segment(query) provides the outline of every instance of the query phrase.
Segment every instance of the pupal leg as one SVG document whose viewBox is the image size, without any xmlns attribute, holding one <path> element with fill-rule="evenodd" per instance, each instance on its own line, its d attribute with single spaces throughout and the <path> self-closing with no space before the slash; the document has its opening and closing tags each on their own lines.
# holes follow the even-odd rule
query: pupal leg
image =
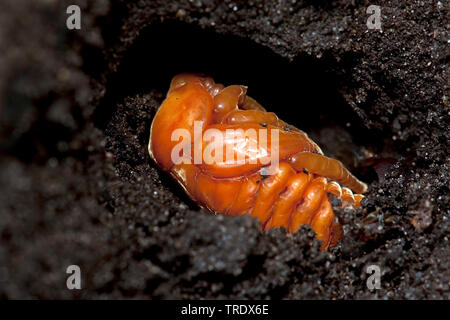
<svg viewBox="0 0 450 320">
<path fill-rule="evenodd" d="M 252 123 L 264 125 L 272 125 L 280 128 L 280 121 L 275 113 L 262 111 L 258 110 L 245 110 L 237 109 L 239 110 L 234 110 L 227 114 L 226 118 L 223 118 L 222 123 L 231 124 L 237 124 Z"/>
<path fill-rule="evenodd" d="M 301 132 L 299 133 L 305 134 L 304 132 L 295 127 L 288 124 L 282 120 L 277 117 L 275 113 L 271 112 L 267 112 L 264 108 L 260 109 L 251 107 L 251 105 L 249 109 L 245 104 L 238 110 L 229 113 L 226 118 L 223 119 L 223 123 L 235 124 L 240 123 L 248 123 L 250 122 L 262 124 L 268 124 L 279 127 L 280 129 L 288 131 Z M 246 99 L 250 98 L 247 95 Z"/>
<path fill-rule="evenodd" d="M 302 152 L 296 154 L 290 158 L 290 162 L 295 169 L 299 171 L 306 169 L 310 172 L 329 178 L 338 182 L 343 185 L 348 187 L 357 193 L 363 193 L 367 191 L 367 185 L 360 181 L 345 168 L 340 161 L 318 154 L 307 152 Z"/>
<path fill-rule="evenodd" d="M 307 134 L 300 130 L 294 127 L 289 125 L 283 121 L 278 118 L 275 114 L 271 112 L 267 112 L 259 110 L 244 110 L 238 109 L 230 112 L 222 119 L 222 123 L 235 125 L 240 124 L 257 124 L 265 127 L 269 126 L 273 126 L 284 132 L 288 132 L 294 134 L 298 136 L 303 140 L 309 142 L 306 144 L 310 145 L 309 151 L 313 151 L 319 154 L 323 154 L 323 153 L 319 146 L 310 139 Z"/>
<path fill-rule="evenodd" d="M 256 100 L 248 96 L 246 96 L 246 98 L 244 101 L 244 102 L 240 107 L 245 110 L 257 110 L 261 111 L 266 112 L 265 108 L 260 105 Z"/>
<path fill-rule="evenodd" d="M 246 87 L 238 85 L 231 85 L 221 90 L 218 94 L 214 96 L 214 106 L 212 123 L 221 123 L 224 118 L 232 111 L 238 109 L 238 105 L 243 103 L 246 93 Z"/>
<path fill-rule="evenodd" d="M 209 77 L 206 77 L 200 74 L 190 73 L 180 73 L 173 77 L 167 95 L 168 96 L 175 90 L 187 84 L 188 83 L 196 81 L 202 83 L 205 88 L 210 94 L 213 97 L 219 93 L 224 87 L 222 84 L 215 83 L 213 79 Z"/>
</svg>

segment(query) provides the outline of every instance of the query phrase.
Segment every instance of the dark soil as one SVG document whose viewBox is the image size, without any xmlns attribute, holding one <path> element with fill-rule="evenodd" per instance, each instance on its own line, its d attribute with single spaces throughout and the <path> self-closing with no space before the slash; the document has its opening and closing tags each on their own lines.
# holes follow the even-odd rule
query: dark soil
<svg viewBox="0 0 450 320">
<path fill-rule="evenodd" d="M 417 299 L 450 299 L 450 233 L 449 161 L 448 8 L 445 1 L 382 1 L 382 32 L 366 28 L 368 1 L 223 1 L 202 0 L 186 1 L 2 0 L 0 10 L 0 298 L 156 298 Z M 261 233 L 257 222 L 248 217 L 231 217 L 211 214 L 197 208 L 169 176 L 157 169 L 146 152 L 151 121 L 165 94 L 172 76 L 183 71 L 202 72 L 225 84 L 246 84 L 250 95 L 290 123 L 308 132 L 329 156 L 336 157 L 371 187 L 360 211 L 337 211 L 347 235 L 337 248 L 322 253 L 312 230 L 304 226 L 291 237 L 283 229 Z M 82 8 L 82 29 L 70 31 L 65 27 L 67 5 L 76 3 Z M 82 270 L 82 291 L 66 289 L 66 267 L 76 263 Z M 366 286 L 366 266 L 373 264 L 381 267 L 381 290 L 371 291 Z"/>
</svg>

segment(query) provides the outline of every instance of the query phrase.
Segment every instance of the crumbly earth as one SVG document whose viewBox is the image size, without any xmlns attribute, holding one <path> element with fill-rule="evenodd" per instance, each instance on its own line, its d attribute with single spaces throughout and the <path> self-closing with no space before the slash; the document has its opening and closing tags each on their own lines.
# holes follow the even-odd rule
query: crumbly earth
<svg viewBox="0 0 450 320">
<path fill-rule="evenodd" d="M 0 2 L 0 210 L 0 298 L 67 299 L 155 298 L 338 299 L 450 299 L 449 214 L 449 163 L 448 8 L 445 1 L 383 1 L 381 8 L 381 31 L 366 28 L 368 1 L 279 0 L 225 1 L 202 0 L 184 1 L 4 0 Z M 322 253 L 310 227 L 303 227 L 292 236 L 280 229 L 261 233 L 255 219 L 215 215 L 198 209 L 166 173 L 159 171 L 146 152 L 151 121 L 165 94 L 172 75 L 185 71 L 201 72 L 212 76 L 221 83 L 249 85 L 249 94 L 290 123 L 308 132 L 329 156 L 336 157 L 371 187 L 360 211 L 335 209 L 347 234 L 337 248 Z M 82 12 L 82 30 L 66 29 L 67 5 L 79 4 Z M 82 290 L 66 289 L 66 267 L 78 264 L 82 273 Z M 381 269 L 381 290 L 368 290 L 366 267 L 375 263 Z"/>
</svg>

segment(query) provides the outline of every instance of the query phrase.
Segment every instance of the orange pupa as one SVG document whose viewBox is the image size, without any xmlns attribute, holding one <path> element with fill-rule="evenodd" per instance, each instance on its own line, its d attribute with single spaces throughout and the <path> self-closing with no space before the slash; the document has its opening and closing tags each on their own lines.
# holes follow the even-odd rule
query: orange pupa
<svg viewBox="0 0 450 320">
<path fill-rule="evenodd" d="M 211 78 L 183 72 L 173 78 L 167 96 L 154 117 L 151 128 L 148 153 L 159 167 L 172 175 L 196 203 L 213 212 L 231 215 L 250 215 L 259 219 L 263 230 L 282 226 L 292 233 L 304 224 L 310 225 L 322 242 L 321 249 L 325 250 L 337 244 L 343 233 L 337 218 L 334 213 L 327 194 L 332 194 L 341 200 L 343 206 L 358 207 L 368 186 L 356 178 L 337 160 L 324 156 L 320 148 L 304 132 L 280 120 L 274 113 L 266 111 L 257 101 L 246 95 L 247 87 L 240 85 L 223 86 L 215 83 Z M 223 154 L 231 155 L 231 159 L 195 162 L 196 149 L 201 158 L 212 144 L 220 147 L 210 154 L 217 155 L 217 150 L 223 149 Z M 202 136 L 211 129 L 223 134 L 223 139 L 212 138 L 207 141 L 195 142 L 195 136 Z M 262 135 L 251 137 L 241 134 L 250 130 L 266 130 L 265 144 L 261 143 Z M 276 152 L 278 164 L 269 176 L 267 169 L 271 163 L 261 161 L 271 158 Z M 193 139 L 183 139 L 182 135 L 173 134 L 180 130 L 189 134 Z M 271 137 L 276 130 L 277 140 Z"/>
</svg>

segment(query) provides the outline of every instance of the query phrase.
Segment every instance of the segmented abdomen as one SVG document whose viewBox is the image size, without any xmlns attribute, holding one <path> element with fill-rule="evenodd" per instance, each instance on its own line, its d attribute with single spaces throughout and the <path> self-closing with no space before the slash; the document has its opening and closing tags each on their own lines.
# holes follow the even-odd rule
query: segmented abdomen
<svg viewBox="0 0 450 320">
<path fill-rule="evenodd" d="M 298 172 L 286 161 L 282 161 L 274 174 L 269 176 L 264 175 L 261 170 L 234 178 L 214 178 L 195 166 L 182 164 L 174 166 L 173 172 L 182 183 L 188 194 L 202 206 L 216 212 L 232 215 L 240 215 L 247 214 L 260 219 L 263 230 L 275 227 L 283 227 L 293 233 L 303 224 L 310 225 L 322 242 L 321 250 L 326 250 L 331 246 L 335 246 L 342 235 L 342 230 L 335 216 L 327 193 L 333 194 L 341 200 L 343 206 L 351 205 L 358 208 L 363 195 L 355 195 L 347 188 L 341 188 L 339 184 L 320 176 L 305 172 Z"/>
</svg>

